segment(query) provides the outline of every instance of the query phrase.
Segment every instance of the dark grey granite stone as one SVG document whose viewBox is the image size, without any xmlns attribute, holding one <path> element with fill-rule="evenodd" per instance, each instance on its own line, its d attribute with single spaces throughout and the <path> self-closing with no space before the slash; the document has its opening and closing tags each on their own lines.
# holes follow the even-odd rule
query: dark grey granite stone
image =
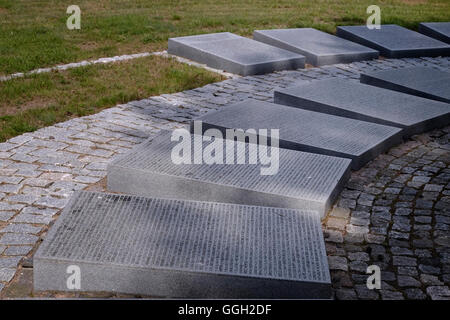
<svg viewBox="0 0 450 320">
<path fill-rule="evenodd" d="M 405 137 L 450 124 L 450 105 L 446 103 L 435 101 L 406 94 L 359 83 L 349 80 L 333 78 L 306 83 L 293 87 L 275 91 L 275 103 L 286 105 L 308 110 L 321 112 L 376 123 L 403 128 Z"/>
<path fill-rule="evenodd" d="M 218 203 L 146 198 L 133 196 L 82 191 L 74 196 L 47 235 L 34 256 L 34 290 L 71 291 L 66 284 L 70 276 L 67 272 L 68 266 L 78 266 L 80 271 L 80 291 L 95 291 L 118 292 L 159 297 L 194 298 L 322 298 L 329 299 L 331 295 L 331 283 L 320 220 L 317 212 Z"/>
<path fill-rule="evenodd" d="M 303 68 L 305 63 L 305 57 L 301 55 L 227 32 L 222 33 L 208 34 L 173 38 L 169 38 L 168 43 L 168 53 L 190 59 L 197 62 L 202 63 L 214 68 L 223 70 L 227 72 L 243 75 L 263 74 L 279 70 L 286 70 Z"/>
<path fill-rule="evenodd" d="M 312 28 L 297 28 L 293 29 L 256 30 L 253 34 L 254 39 L 277 47 L 301 54 L 306 57 L 306 62 L 315 66 L 319 66 L 340 63 L 348 63 L 356 61 L 375 59 L 378 58 L 379 52 L 370 48 L 358 44 L 335 36 Z"/>
<path fill-rule="evenodd" d="M 429 22 L 427 23 L 420 23 L 419 26 L 419 32 L 443 42 L 450 44 L 450 22 Z"/>
<path fill-rule="evenodd" d="M 381 29 L 368 29 L 367 26 L 343 26 L 337 27 L 337 35 L 348 40 L 353 41 L 380 51 L 380 54 L 386 57 L 393 58 L 432 56 L 446 56 L 450 55 L 450 46 L 445 43 L 429 37 L 417 32 L 407 29 L 397 25 L 381 25 Z"/>
<path fill-rule="evenodd" d="M 223 147 L 223 163 L 208 164 L 204 163 L 194 164 L 194 153 L 191 152 L 191 164 L 176 164 L 172 162 L 171 153 L 178 141 L 171 141 L 171 132 L 166 131 L 153 139 L 145 142 L 128 153 L 109 164 L 107 178 L 108 190 L 151 197 L 220 202 L 276 207 L 317 210 L 323 218 L 349 177 L 351 160 L 346 159 L 277 148 L 278 158 L 277 171 L 270 175 L 261 175 L 261 168 L 269 165 L 249 164 L 249 144 L 230 140 L 221 140 Z M 234 159 L 245 159 L 242 164 L 226 164 L 227 143 L 232 146 Z M 195 140 L 202 141 L 202 136 L 193 134 L 189 143 L 194 146 Z M 209 141 L 203 141 L 203 149 L 212 143 Z"/>
<path fill-rule="evenodd" d="M 393 69 L 389 69 L 380 71 L 364 73 L 360 74 L 360 81 L 363 83 L 383 88 L 397 91 L 429 99 L 450 103 L 450 73 L 427 67 L 407 67 L 409 68 Z"/>
<path fill-rule="evenodd" d="M 224 107 L 217 111 L 209 113 L 197 119 L 203 122 L 203 132 L 212 127 L 223 131 L 227 128 L 254 129 L 279 129 L 280 140 L 278 145 L 283 148 L 348 158 L 352 158 L 352 168 L 356 170 L 360 168 L 366 163 L 391 147 L 402 142 L 402 129 L 394 127 L 377 124 L 316 112 L 250 99 L 236 104 Z M 191 130 L 193 133 L 194 121 L 191 121 Z"/>
</svg>

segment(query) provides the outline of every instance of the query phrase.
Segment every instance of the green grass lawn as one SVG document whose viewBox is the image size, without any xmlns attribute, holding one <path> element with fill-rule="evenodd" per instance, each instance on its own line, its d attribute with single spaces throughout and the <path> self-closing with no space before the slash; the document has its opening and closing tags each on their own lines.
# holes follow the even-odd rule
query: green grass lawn
<svg viewBox="0 0 450 320">
<path fill-rule="evenodd" d="M 7 74 L 86 59 L 129 53 L 166 49 L 168 37 L 212 32 L 229 31 L 249 37 L 254 29 L 263 28 L 296 27 L 312 27 L 329 32 L 334 32 L 337 25 L 364 24 L 367 17 L 366 9 L 369 4 L 376 4 L 380 6 L 382 15 L 382 23 L 395 23 L 414 29 L 423 21 L 450 21 L 450 0 L 386 0 L 382 1 L 364 0 L 275 0 L 256 1 L 232 0 L 152 0 L 6 0 L 0 0 L 0 74 Z M 65 23 L 68 16 L 65 9 L 72 4 L 80 5 L 81 12 L 81 30 L 68 30 Z"/>
<path fill-rule="evenodd" d="M 313 27 L 333 34 L 337 25 L 364 24 L 367 17 L 366 10 L 367 6 L 375 3 L 381 7 L 382 23 L 396 23 L 415 30 L 422 21 L 450 21 L 450 0 L 359 0 L 355 1 L 343 0 L 249 0 L 152 0 L 0 0 L 0 75 L 4 75 L 88 59 L 147 51 L 166 50 L 168 37 L 214 32 L 230 31 L 250 37 L 254 29 L 290 27 Z M 162 58 L 153 57 L 106 65 L 97 65 L 56 73 L 35 75 L 0 83 L 0 141 L 16 135 L 77 116 L 85 115 L 116 104 L 153 95 L 188 89 L 222 79 L 218 75 Z M 81 7 L 81 30 L 68 30 L 66 26 L 66 9 L 72 3 Z"/>
<path fill-rule="evenodd" d="M 175 60 L 153 56 L 111 64 L 99 64 L 72 69 L 62 72 L 53 72 L 29 76 L 0 83 L 0 141 L 4 141 L 11 137 L 75 117 L 83 116 L 97 112 L 102 109 L 133 100 L 146 98 L 150 96 L 192 89 L 213 82 L 223 80 L 221 76 L 199 68 L 180 63 Z"/>
</svg>

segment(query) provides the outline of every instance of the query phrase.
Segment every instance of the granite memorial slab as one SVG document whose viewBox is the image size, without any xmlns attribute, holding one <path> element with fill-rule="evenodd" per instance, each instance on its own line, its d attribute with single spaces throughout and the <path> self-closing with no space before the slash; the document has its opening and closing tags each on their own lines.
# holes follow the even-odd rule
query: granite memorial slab
<svg viewBox="0 0 450 320">
<path fill-rule="evenodd" d="M 331 286 L 329 270 L 319 215 L 314 211 L 273 208 L 218 203 L 149 198 L 134 196 L 82 191 L 75 194 L 47 235 L 33 257 L 34 290 L 105 292 L 116 292 L 157 297 L 188 298 L 331 298 Z"/>
<path fill-rule="evenodd" d="M 206 65 L 210 67 L 245 76 L 250 75 L 269 73 L 274 71 L 304 68 L 305 61 L 305 57 L 301 55 L 227 32 L 172 38 L 168 39 L 168 53 L 189 59 Z"/>
<path fill-rule="evenodd" d="M 379 52 L 370 48 L 361 45 L 335 36 L 312 28 L 295 28 L 291 29 L 256 30 L 253 34 L 253 39 L 277 47 L 304 55 L 306 58 L 306 62 L 314 66 L 318 66 L 341 63 L 350 63 L 356 61 L 369 60 L 378 58 Z"/>
<path fill-rule="evenodd" d="M 401 143 L 403 129 L 316 112 L 250 99 L 239 103 L 221 108 L 220 110 L 208 113 L 191 122 L 191 131 L 194 132 L 195 125 L 201 122 L 203 132 L 211 128 L 216 128 L 225 132 L 227 128 L 253 129 L 279 129 L 279 147 L 284 148 L 352 159 L 352 169 L 358 170 L 366 163 L 393 146 Z"/>
<path fill-rule="evenodd" d="M 250 153 L 255 154 L 266 150 L 257 150 L 258 145 L 230 140 L 216 138 L 215 143 L 219 142 L 220 152 L 223 156 L 221 160 L 210 163 L 195 157 L 194 152 L 185 150 L 190 156 L 191 161 L 180 163 L 172 158 L 172 153 L 179 144 L 178 140 L 171 141 L 172 132 L 164 131 L 158 136 L 141 144 L 128 153 L 110 163 L 107 169 L 107 188 L 112 191 L 151 197 L 220 202 L 275 207 L 317 210 L 323 217 L 334 202 L 349 177 L 351 160 L 342 158 L 277 148 L 271 151 L 272 163 L 268 161 L 264 165 L 259 161 L 250 162 Z M 192 149 L 197 148 L 197 155 L 211 146 L 211 142 L 199 135 L 193 135 L 188 139 Z M 263 169 L 273 169 L 270 174 L 264 173 Z M 229 162 L 230 154 L 234 160 Z M 242 159 L 239 164 L 238 159 Z"/>
<path fill-rule="evenodd" d="M 419 32 L 443 42 L 450 44 L 450 22 L 429 22 L 427 23 L 420 23 L 419 26 Z"/>
<path fill-rule="evenodd" d="M 443 71 L 428 67 L 407 67 L 409 68 L 393 69 L 389 69 L 380 71 L 364 73 L 360 74 L 360 81 L 363 83 L 409 94 L 429 99 L 450 103 L 450 72 Z"/>
<path fill-rule="evenodd" d="M 431 100 L 407 94 L 384 89 L 343 79 L 333 78 L 324 80 L 314 81 L 289 88 L 275 91 L 274 96 L 274 102 L 298 108 L 346 117 L 354 119 L 403 128 L 404 137 L 406 137 L 450 124 L 450 104 Z"/>
<path fill-rule="evenodd" d="M 337 27 L 337 35 L 345 39 L 361 44 L 379 51 L 381 55 L 391 58 L 416 57 L 427 56 L 433 57 L 438 56 L 446 56 L 450 55 L 450 45 L 422 34 L 402 27 L 397 25 L 381 25 L 381 29 L 368 29 L 367 26 L 341 26 Z"/>
</svg>

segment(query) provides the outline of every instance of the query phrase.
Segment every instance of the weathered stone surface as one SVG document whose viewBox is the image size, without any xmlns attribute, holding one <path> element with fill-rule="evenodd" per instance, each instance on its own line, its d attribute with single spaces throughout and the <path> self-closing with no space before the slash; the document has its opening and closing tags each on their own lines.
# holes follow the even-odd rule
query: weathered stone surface
<svg viewBox="0 0 450 320">
<path fill-rule="evenodd" d="M 392 146 L 400 143 L 402 139 L 402 129 L 388 126 L 360 121 L 281 105 L 249 99 L 236 104 L 227 106 L 215 112 L 209 113 L 197 119 L 203 123 L 203 132 L 210 128 L 215 128 L 225 132 L 225 128 L 256 129 L 279 129 L 279 146 L 283 148 L 348 158 L 352 158 L 352 168 L 356 170 L 372 159 Z M 195 120 L 191 122 L 191 130 L 193 133 Z"/>
<path fill-rule="evenodd" d="M 446 56 L 450 54 L 450 46 L 445 43 L 400 26 L 391 24 L 392 25 L 381 25 L 381 29 L 368 29 L 367 26 L 341 26 L 337 27 L 337 35 L 343 38 L 380 51 L 380 54 L 389 58 L 395 58 L 414 57 L 429 56 L 433 57 L 438 56 Z"/>
<path fill-rule="evenodd" d="M 108 167 L 108 190 L 152 197 L 221 202 L 242 204 L 317 210 L 323 217 L 335 200 L 350 173 L 350 160 L 346 159 L 284 149 L 277 149 L 279 166 L 278 171 L 271 175 L 261 175 L 261 168 L 269 166 L 261 164 L 249 164 L 249 155 L 253 145 L 236 141 L 217 139 L 223 147 L 224 160 L 227 155 L 227 144 L 233 147 L 233 159 L 245 159 L 245 164 L 213 163 L 194 164 L 194 151 L 191 155 L 191 164 L 174 164 L 171 157 L 172 151 L 179 141 L 171 141 L 172 131 L 163 131 L 159 136 L 142 144 L 129 153 L 113 161 Z M 191 146 L 202 140 L 202 136 L 191 134 Z M 203 149 L 212 142 L 202 141 Z"/>
<path fill-rule="evenodd" d="M 419 26 L 419 32 L 443 42 L 448 43 L 450 44 L 450 22 L 429 22 L 425 23 L 420 23 Z"/>
<path fill-rule="evenodd" d="M 16 270 L 12 268 L 1 268 L 0 266 L 0 281 L 8 282 L 14 277 Z"/>
<path fill-rule="evenodd" d="M 360 80 L 363 83 L 368 84 L 417 96 L 429 99 L 450 103 L 450 73 L 432 68 L 428 67 L 407 67 L 409 68 L 394 69 L 390 69 L 379 71 L 365 73 L 361 73 Z"/>
<path fill-rule="evenodd" d="M 329 256 L 328 258 L 329 268 L 332 270 L 337 270 L 348 271 L 348 265 L 347 260 L 345 257 L 333 256 Z"/>
<path fill-rule="evenodd" d="M 33 235 L 27 234 L 9 233 L 5 233 L 0 239 L 0 244 L 13 245 L 34 244 L 38 239 L 38 237 Z"/>
<path fill-rule="evenodd" d="M 409 136 L 450 124 L 450 106 L 446 103 L 434 101 L 402 93 L 353 82 L 353 81 L 334 78 L 304 83 L 300 85 L 275 91 L 274 96 L 274 102 L 298 108 L 360 120 L 403 128 L 404 136 Z"/>
<path fill-rule="evenodd" d="M 253 34 L 253 39 L 277 47 L 304 55 L 307 63 L 318 66 L 341 63 L 349 63 L 355 61 L 368 60 L 378 58 L 379 52 L 370 48 L 358 44 L 335 36 L 312 28 L 295 28 L 291 29 L 256 30 Z"/>
<path fill-rule="evenodd" d="M 5 268 L 16 268 L 22 258 L 23 257 L 0 257 L 0 269 Z"/>
<path fill-rule="evenodd" d="M 450 300 L 450 291 L 449 287 L 445 286 L 429 286 L 431 287 L 427 287 L 426 291 L 430 296 L 432 300 Z"/>
<path fill-rule="evenodd" d="M 67 267 L 74 264 L 81 269 L 81 291 L 109 291 L 157 296 L 190 298 L 195 297 L 276 297 L 331 298 L 330 277 L 318 212 L 203 202 L 156 199 L 91 192 L 81 192 L 76 194 L 50 231 L 34 256 L 34 290 L 58 290 L 67 291 Z"/>
<path fill-rule="evenodd" d="M 12 256 L 23 256 L 28 254 L 32 249 L 32 247 L 30 246 L 11 246 L 5 251 L 5 255 Z"/>
<path fill-rule="evenodd" d="M 279 70 L 285 70 L 303 68 L 305 61 L 305 57 L 299 54 L 268 45 L 257 41 L 226 32 L 222 33 L 208 34 L 173 38 L 169 38 L 168 43 L 168 53 L 187 58 L 214 68 L 241 75 L 247 75 L 262 74 Z"/>
</svg>

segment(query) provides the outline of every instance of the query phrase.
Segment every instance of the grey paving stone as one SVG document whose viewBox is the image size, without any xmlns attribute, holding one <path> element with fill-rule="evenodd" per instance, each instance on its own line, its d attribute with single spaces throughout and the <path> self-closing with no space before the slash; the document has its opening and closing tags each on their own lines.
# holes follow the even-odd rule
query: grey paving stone
<svg viewBox="0 0 450 320">
<path fill-rule="evenodd" d="M 352 168 L 356 170 L 372 159 L 392 146 L 400 143 L 402 139 L 402 129 L 388 126 L 365 122 L 281 105 L 250 99 L 224 107 L 217 111 L 209 113 L 195 120 L 202 121 L 203 134 L 207 129 L 214 128 L 219 129 L 225 134 L 226 128 L 239 128 L 244 130 L 253 129 L 279 129 L 279 146 L 283 148 L 348 158 L 352 158 Z M 191 132 L 194 132 L 195 119 L 191 124 Z"/>
<path fill-rule="evenodd" d="M 337 270 L 348 271 L 348 265 L 347 260 L 345 257 L 335 256 L 329 256 L 328 259 L 329 266 L 331 270 Z"/>
<path fill-rule="evenodd" d="M 58 198 L 49 196 L 45 196 L 37 199 L 34 203 L 35 204 L 39 206 L 44 206 L 54 208 L 62 209 L 67 204 L 68 200 L 67 198 Z"/>
<path fill-rule="evenodd" d="M 375 300 L 379 298 L 379 294 L 377 290 L 372 290 L 368 289 L 366 284 L 362 285 L 355 285 L 355 290 L 356 288 L 357 294 L 359 299 L 368 300 Z M 367 279 L 367 275 L 363 275 L 365 281 Z"/>
<path fill-rule="evenodd" d="M 23 257 L 0 257 L 0 269 L 5 268 L 16 268 L 22 258 Z"/>
<path fill-rule="evenodd" d="M 16 270 L 12 268 L 1 268 L 0 266 L 0 281 L 7 282 L 8 282 L 14 277 Z M 0 292 L 1 290 L 1 285 L 0 287 Z"/>
<path fill-rule="evenodd" d="M 440 41 L 445 42 L 450 44 L 450 22 L 425 22 L 419 24 L 419 32 L 420 32 L 428 36 L 436 39 Z"/>
<path fill-rule="evenodd" d="M 0 187 L 0 192 L 9 193 L 17 193 L 22 187 L 22 185 L 18 184 L 1 184 Z"/>
<path fill-rule="evenodd" d="M 22 213 L 33 214 L 35 215 L 50 216 L 50 217 L 55 215 L 60 210 L 44 207 L 39 207 L 27 206 L 20 212 Z"/>
<path fill-rule="evenodd" d="M 445 286 L 429 286 L 431 287 L 427 287 L 426 291 L 429 296 L 430 296 L 432 300 L 439 300 L 443 299 L 448 300 L 450 299 L 450 291 L 449 287 Z"/>
<path fill-rule="evenodd" d="M 14 211 L 0 211 L 0 221 L 7 221 L 16 214 Z"/>
<path fill-rule="evenodd" d="M 380 54 L 389 58 L 397 58 L 414 57 L 429 56 L 433 57 L 440 56 L 446 56 L 450 55 L 450 46 L 445 43 L 416 32 L 397 25 L 389 24 L 391 25 L 381 25 L 381 29 L 368 29 L 367 26 L 341 26 L 337 27 L 337 35 L 343 38 L 380 51 Z"/>
<path fill-rule="evenodd" d="M 411 276 L 418 276 L 418 272 L 416 268 L 414 267 L 398 267 L 397 270 L 398 270 L 398 274 L 406 275 Z"/>
<path fill-rule="evenodd" d="M 28 246 L 11 246 L 9 247 L 8 247 L 4 254 L 8 256 L 24 256 L 28 254 L 33 248 L 34 247 Z"/>
<path fill-rule="evenodd" d="M 410 288 L 412 289 L 407 289 L 406 288 L 405 293 L 408 299 L 417 300 L 421 300 L 426 299 L 426 295 L 424 294 L 422 290 L 414 288 Z"/>
<path fill-rule="evenodd" d="M 7 233 L 6 233 L 1 236 L 0 240 L 0 244 L 11 245 L 15 245 L 32 244 L 36 243 L 38 239 L 38 237 L 33 235 L 27 234 Z"/>
<path fill-rule="evenodd" d="M 444 283 L 440 281 L 438 277 L 436 276 L 425 274 L 421 274 L 420 276 L 420 280 L 423 284 L 428 285 L 435 285 L 440 286 L 438 285 L 443 285 Z"/>
<path fill-rule="evenodd" d="M 332 78 L 303 84 L 285 89 L 275 90 L 273 102 L 298 108 L 365 121 L 403 128 L 404 136 L 409 136 L 450 124 L 450 106 L 446 103 L 426 99 L 351 81 L 342 79 Z"/>
<path fill-rule="evenodd" d="M 180 142 L 171 140 L 172 132 L 163 130 L 157 137 L 146 142 L 109 164 L 107 182 L 108 190 L 145 196 L 154 197 L 204 201 L 210 201 L 289 208 L 318 210 L 323 217 L 335 200 L 350 174 L 350 160 L 284 149 L 277 149 L 279 166 L 278 171 L 271 175 L 261 175 L 261 168 L 269 166 L 261 164 L 249 164 L 249 154 L 253 145 L 229 140 L 216 139 L 221 143 L 223 154 L 223 163 L 207 164 L 209 163 L 194 164 L 195 156 L 193 151 L 190 156 L 191 164 L 174 164 L 171 157 L 174 147 Z M 245 164 L 226 164 L 227 150 L 227 143 L 233 147 L 233 159 L 245 159 Z M 191 135 L 190 143 L 192 147 L 203 138 L 199 135 Z M 204 140 L 202 150 L 208 146 L 212 142 Z"/>
<path fill-rule="evenodd" d="M 399 256 L 393 256 L 393 265 L 396 266 L 416 266 L 417 264 L 417 260 L 418 259 L 414 258 Z"/>
<path fill-rule="evenodd" d="M 77 265 L 81 272 L 81 291 L 110 291 L 157 296 L 180 297 L 234 297 L 292 297 L 331 298 L 330 277 L 318 212 L 286 209 L 176 200 L 152 199 L 133 196 L 107 194 L 91 192 L 81 192 L 76 194 L 50 231 L 34 256 L 33 269 L 35 290 L 67 290 L 67 266 Z"/>
<path fill-rule="evenodd" d="M 20 213 L 14 218 L 12 222 L 17 223 L 24 223 L 43 224 L 48 224 L 52 221 L 52 217 L 48 216 L 43 216 L 25 213 Z"/>
<path fill-rule="evenodd" d="M 380 292 L 383 300 L 404 300 L 404 298 L 401 292 L 394 291 L 388 290 L 381 290 Z"/>
<path fill-rule="evenodd" d="M 429 99 L 450 103 L 450 92 L 449 88 L 450 78 L 450 72 L 443 71 L 428 67 L 416 66 L 418 67 L 412 67 L 396 69 L 390 69 L 372 72 L 363 72 L 360 76 L 360 81 L 363 83 L 409 94 Z"/>
<path fill-rule="evenodd" d="M 410 276 L 398 276 L 398 285 L 401 287 L 421 287 L 421 283 L 412 277 Z"/>
<path fill-rule="evenodd" d="M 4 233 L 8 232 L 9 233 L 23 233 L 38 234 L 42 229 L 42 227 L 38 227 L 27 224 L 20 223 L 18 224 L 10 224 L 1 229 L 0 228 L 0 232 Z"/>
<path fill-rule="evenodd" d="M 353 261 L 353 260 L 362 261 L 368 262 L 370 259 L 368 254 L 364 252 L 355 252 L 353 253 L 349 253 L 348 255 L 349 259 Z"/>
<path fill-rule="evenodd" d="M 318 66 L 341 63 L 349 63 L 355 61 L 368 60 L 378 58 L 379 52 L 370 48 L 358 44 L 335 36 L 312 28 L 295 28 L 291 29 L 256 30 L 253 34 L 253 39 L 277 47 L 304 55 L 307 63 Z"/>
<path fill-rule="evenodd" d="M 339 300 L 356 300 L 357 298 L 355 290 L 351 289 L 340 289 L 336 291 L 336 298 Z"/>
<path fill-rule="evenodd" d="M 299 54 L 268 45 L 257 41 L 239 36 L 228 32 L 209 34 L 172 38 L 168 39 L 168 53 L 190 59 L 197 62 L 202 63 L 214 68 L 237 74 L 244 75 L 264 74 L 278 70 L 285 70 L 303 68 L 305 61 L 305 57 Z"/>
</svg>

